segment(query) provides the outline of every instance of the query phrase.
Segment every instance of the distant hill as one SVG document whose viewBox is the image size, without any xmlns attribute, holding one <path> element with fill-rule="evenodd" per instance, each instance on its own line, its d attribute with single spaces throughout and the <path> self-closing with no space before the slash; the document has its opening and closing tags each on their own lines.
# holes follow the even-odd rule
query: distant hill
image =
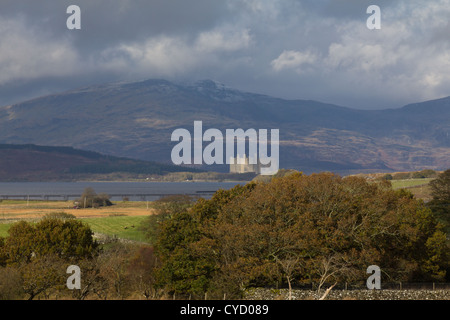
<svg viewBox="0 0 450 320">
<path fill-rule="evenodd" d="M 57 147 L 39 146 L 30 144 L 26 145 L 22 145 L 0 144 L 0 181 L 60 181 L 64 180 L 69 181 L 73 180 L 99 178 L 112 178 L 116 179 L 142 176 L 161 175 L 169 173 L 184 171 L 187 172 L 198 172 L 198 170 L 153 162 L 135 160 L 103 155 L 96 152 L 80 150 L 69 147 Z"/>
<path fill-rule="evenodd" d="M 110 155 L 171 164 L 171 149 L 176 143 L 171 141 L 171 133 L 178 128 L 184 128 L 193 133 L 193 121 L 202 120 L 204 128 L 217 128 L 223 132 L 227 129 L 280 129 L 280 168 L 299 170 L 305 172 L 330 171 L 346 174 L 365 172 L 411 171 L 426 169 L 442 170 L 450 167 L 450 97 L 406 106 L 401 108 L 373 111 L 359 110 L 308 100 L 287 100 L 235 90 L 209 80 L 183 84 L 156 79 L 137 82 L 108 84 L 88 87 L 35 99 L 0 108 L 0 143 L 33 144 L 56 146 L 62 145 L 99 152 Z M 220 166 L 213 169 L 227 172 L 228 166 Z"/>
</svg>

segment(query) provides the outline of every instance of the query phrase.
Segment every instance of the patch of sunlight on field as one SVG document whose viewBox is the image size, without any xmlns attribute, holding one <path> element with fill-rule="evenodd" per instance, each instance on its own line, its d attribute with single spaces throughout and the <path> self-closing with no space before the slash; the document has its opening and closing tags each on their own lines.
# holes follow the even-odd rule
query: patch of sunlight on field
<svg viewBox="0 0 450 320">
<path fill-rule="evenodd" d="M 88 225 L 94 233 L 100 233 L 106 235 L 123 239 L 142 242 L 146 242 L 143 232 L 138 229 L 141 224 L 148 216 L 112 216 L 108 217 L 86 218 L 78 219 Z M 0 219 L 0 237 L 7 237 L 9 229 L 14 222 L 9 222 L 1 223 Z"/>
<path fill-rule="evenodd" d="M 428 184 L 434 178 L 424 178 L 420 179 L 415 179 L 395 180 L 391 180 L 391 182 L 393 189 L 396 189 L 405 188 L 417 186 L 424 185 Z"/>
<path fill-rule="evenodd" d="M 4 237 L 8 236 L 8 232 L 7 232 L 9 229 L 11 225 L 10 223 L 0 223 L 0 237 Z"/>
<path fill-rule="evenodd" d="M 138 230 L 141 223 L 143 221 L 148 217 L 146 216 L 110 216 L 112 217 L 90 218 L 86 218 L 82 219 L 83 222 L 90 226 L 90 227 L 94 233 L 99 233 L 111 236 L 115 236 L 122 239 L 144 242 L 146 241 L 143 232 Z"/>
</svg>

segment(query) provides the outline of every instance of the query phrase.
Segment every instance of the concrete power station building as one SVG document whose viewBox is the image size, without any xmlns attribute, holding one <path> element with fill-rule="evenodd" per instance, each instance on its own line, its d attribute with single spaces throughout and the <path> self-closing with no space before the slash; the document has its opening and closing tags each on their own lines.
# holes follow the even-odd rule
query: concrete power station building
<svg viewBox="0 0 450 320">
<path fill-rule="evenodd" d="M 246 173 L 250 172 L 258 174 L 262 173 L 261 172 L 261 165 L 259 161 L 259 159 L 256 161 L 250 161 L 250 160 L 246 155 L 242 156 L 238 156 L 235 158 L 230 158 L 230 173 Z"/>
</svg>

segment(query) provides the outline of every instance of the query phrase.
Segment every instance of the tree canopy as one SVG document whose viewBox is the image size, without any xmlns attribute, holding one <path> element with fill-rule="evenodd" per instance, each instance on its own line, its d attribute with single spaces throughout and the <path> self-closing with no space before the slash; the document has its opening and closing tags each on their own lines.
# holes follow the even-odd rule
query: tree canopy
<svg viewBox="0 0 450 320">
<path fill-rule="evenodd" d="M 98 243 L 92 238 L 93 233 L 89 227 L 78 220 L 72 219 L 44 218 L 35 224 L 24 221 L 20 221 L 12 225 L 8 231 L 9 236 L 4 239 L 2 249 L 4 259 L 6 264 L 23 263 L 27 263 L 45 256 L 50 255 L 54 256 L 68 262 L 75 261 L 91 257 L 96 254 L 98 247 Z"/>
<path fill-rule="evenodd" d="M 433 199 L 429 202 L 428 206 L 435 212 L 438 217 L 445 225 L 448 232 L 450 229 L 450 168 L 442 173 L 435 179 L 430 182 L 431 192 Z"/>
<path fill-rule="evenodd" d="M 244 288 L 289 283 L 315 283 L 317 287 L 330 282 L 358 281 L 363 282 L 367 277 L 366 270 L 369 265 L 378 265 L 383 271 L 384 277 L 391 281 L 443 280 L 448 264 L 446 236 L 431 210 L 406 191 L 393 191 L 388 182 L 372 183 L 357 177 L 342 177 L 327 173 L 315 174 L 307 176 L 297 172 L 288 176 L 273 179 L 267 183 L 252 183 L 227 190 L 220 190 L 209 200 L 201 199 L 191 208 L 177 212 L 161 223 L 156 249 L 161 264 L 158 269 L 157 280 L 160 285 L 177 294 L 200 295 L 209 292 L 218 296 L 225 294 L 238 297 Z"/>
<path fill-rule="evenodd" d="M 26 294 L 30 300 L 52 288 L 64 288 L 67 266 L 71 264 L 80 264 L 95 257 L 98 253 L 98 244 L 93 238 L 91 228 L 79 221 L 63 214 L 61 219 L 49 214 L 36 223 L 32 223 L 22 220 L 12 225 L 8 231 L 9 235 L 5 238 L 0 238 L 0 278 L 2 273 L 7 271 L 14 276 L 11 283 L 0 291 L 0 296 L 6 292 L 8 296 Z M 13 294 L 9 292 L 14 288 Z"/>
</svg>

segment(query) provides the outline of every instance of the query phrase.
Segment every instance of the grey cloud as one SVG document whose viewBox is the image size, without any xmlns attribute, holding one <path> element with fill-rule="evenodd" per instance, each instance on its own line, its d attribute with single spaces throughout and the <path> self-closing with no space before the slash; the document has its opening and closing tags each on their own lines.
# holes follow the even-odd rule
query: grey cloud
<svg viewBox="0 0 450 320">
<path fill-rule="evenodd" d="M 104 0 L 63 0 L 59 1 L 49 0 L 32 1 L 28 0 L 23 1 L 3 0 L 0 6 L 0 16 L 7 18 L 18 16 L 26 17 L 29 27 L 53 34 L 57 37 L 71 36 L 78 49 L 87 51 L 95 49 L 100 49 L 118 42 L 143 39 L 161 34 L 174 35 L 184 34 L 188 35 L 206 29 L 213 28 L 227 9 L 223 1 L 195 0 L 186 1 L 182 0 L 120 0 L 116 1 Z M 82 30 L 72 33 L 66 29 L 66 8 L 73 4 L 79 5 L 82 12 Z"/>
<path fill-rule="evenodd" d="M 450 48 L 448 33 L 449 9 L 445 0 L 422 1 L 414 0 L 387 1 L 349 0 L 233 0 L 220 1 L 202 0 L 97 0 L 25 1 L 3 0 L 0 4 L 0 34 L 6 23 L 15 23 L 17 27 L 0 40 L 0 105 L 29 97 L 31 93 L 52 92 L 98 82 L 159 77 L 188 80 L 211 78 L 240 89 L 287 98 L 311 99 L 362 108 L 398 107 L 409 102 L 448 95 L 450 63 L 445 54 Z M 378 4 L 382 10 L 382 30 L 372 32 L 365 27 L 366 9 L 371 4 Z M 78 4 L 82 10 L 82 30 L 70 31 L 65 26 L 67 17 L 66 8 L 72 4 Z M 7 47 L 15 43 L 15 48 Z"/>
</svg>

